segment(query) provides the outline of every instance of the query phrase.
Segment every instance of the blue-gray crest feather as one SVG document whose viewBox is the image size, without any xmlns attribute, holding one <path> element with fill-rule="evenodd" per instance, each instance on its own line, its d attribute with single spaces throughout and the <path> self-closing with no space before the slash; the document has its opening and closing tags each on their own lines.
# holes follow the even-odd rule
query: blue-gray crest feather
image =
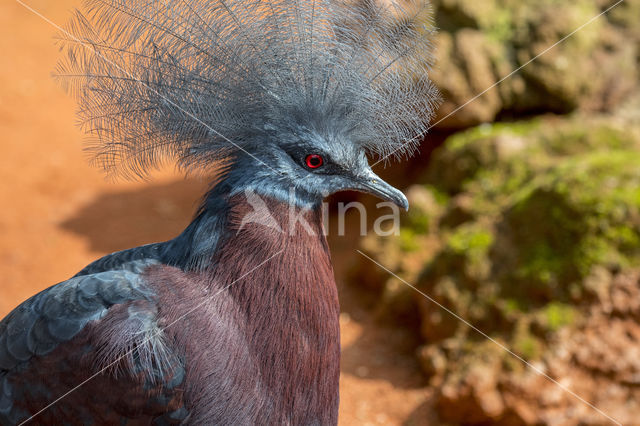
<svg viewBox="0 0 640 426">
<path fill-rule="evenodd" d="M 276 133 L 303 128 L 329 133 L 363 147 L 368 153 L 379 156 L 408 154 L 415 148 L 417 137 L 425 132 L 438 95 L 427 76 L 432 60 L 430 6 L 422 0 L 223 0 L 86 0 L 82 11 L 78 11 L 62 35 L 66 58 L 59 64 L 57 75 L 80 102 L 80 119 L 91 139 L 89 148 L 106 171 L 140 176 L 167 159 L 176 159 L 182 167 L 198 167 L 231 156 L 238 148 L 251 153 L 256 145 L 271 141 Z"/>
</svg>

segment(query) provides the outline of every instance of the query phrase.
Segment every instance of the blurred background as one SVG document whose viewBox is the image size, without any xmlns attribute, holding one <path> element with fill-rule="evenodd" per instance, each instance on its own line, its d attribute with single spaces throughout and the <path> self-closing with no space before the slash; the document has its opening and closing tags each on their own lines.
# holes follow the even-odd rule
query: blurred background
<svg viewBox="0 0 640 426">
<path fill-rule="evenodd" d="M 397 237 L 359 236 L 358 226 L 348 227 L 346 236 L 329 235 L 342 303 L 341 424 L 428 425 L 469 425 L 608 424 L 611 420 L 560 387 L 569 389 L 623 425 L 640 424 L 640 76 L 640 0 L 626 0 L 460 110 L 451 113 L 616 3 L 610 0 L 432 0 L 436 27 L 437 64 L 430 74 L 445 100 L 417 157 L 378 172 L 406 191 L 412 206 Z M 158 171 L 150 182 L 107 182 L 99 170 L 90 167 L 82 152 L 82 135 L 75 125 L 74 101 L 56 85 L 50 75 L 59 56 L 51 23 L 64 24 L 80 0 L 27 0 L 43 18 L 13 0 L 0 3 L 0 261 L 0 318 L 33 293 L 69 277 L 95 258 L 113 251 L 174 237 L 189 222 L 207 180 L 186 179 L 172 170 Z M 354 251 L 360 249 L 495 340 L 490 341 L 458 319 Z M 330 205 L 359 198 L 374 207 L 376 200 L 354 194 L 340 194 Z M 514 354 L 532 363 L 537 372 L 523 364 Z M 355 209 L 346 223 L 359 221 Z"/>
</svg>

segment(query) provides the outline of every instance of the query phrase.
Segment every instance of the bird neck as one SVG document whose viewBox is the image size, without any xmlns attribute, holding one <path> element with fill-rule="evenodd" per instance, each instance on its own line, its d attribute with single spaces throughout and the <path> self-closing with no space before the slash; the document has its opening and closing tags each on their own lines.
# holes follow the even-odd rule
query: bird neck
<svg viewBox="0 0 640 426">
<path fill-rule="evenodd" d="M 295 424 L 336 424 L 337 418 L 340 345 L 338 296 L 328 246 L 323 231 L 322 208 L 304 209 L 270 198 L 249 198 L 239 195 L 231 198 L 229 205 L 226 236 L 221 242 L 216 256 L 212 284 L 226 290 L 240 310 L 245 336 L 251 336 L 247 346 L 259 369 L 261 383 L 268 392 L 275 413 L 292 413 L 289 422 Z"/>
<path fill-rule="evenodd" d="M 242 341 L 243 356 L 233 358 L 238 367 L 227 372 L 229 380 L 235 380 L 246 393 L 257 392 L 258 414 L 269 424 L 337 424 L 340 351 L 339 302 L 328 246 L 323 231 L 322 208 L 303 209 L 270 197 L 246 197 L 243 193 L 228 197 L 211 199 L 182 236 L 186 260 L 201 257 L 208 252 L 209 264 L 198 271 L 186 271 L 186 279 L 203 291 L 189 290 L 188 294 L 197 294 L 197 301 L 188 301 L 188 306 L 194 305 L 203 310 L 203 315 L 196 315 L 190 325 L 193 329 L 206 330 L 213 336 L 220 327 L 218 316 L 212 318 L 206 309 L 216 305 L 229 315 L 229 323 L 234 325 L 241 336 L 247 336 Z M 192 369 L 208 371 L 212 368 L 203 357 L 198 357 Z M 202 305 L 201 297 L 211 297 L 216 303 Z"/>
<path fill-rule="evenodd" d="M 265 181 L 258 185 L 242 180 L 243 176 L 235 176 L 232 172 L 219 181 L 206 195 L 196 216 L 186 229 L 176 238 L 164 244 L 162 259 L 165 263 L 187 271 L 198 271 L 214 267 L 217 261 L 216 253 L 226 240 L 236 233 L 241 233 L 248 225 L 258 225 L 284 235 L 295 236 L 305 239 L 318 239 L 326 244 L 322 222 L 321 200 L 307 195 L 287 191 L 280 188 L 281 183 Z"/>
</svg>

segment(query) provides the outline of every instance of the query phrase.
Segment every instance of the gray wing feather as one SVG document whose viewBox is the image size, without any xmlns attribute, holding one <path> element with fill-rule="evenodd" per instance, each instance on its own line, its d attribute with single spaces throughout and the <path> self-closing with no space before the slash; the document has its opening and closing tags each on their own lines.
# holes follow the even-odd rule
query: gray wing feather
<svg viewBox="0 0 640 426">
<path fill-rule="evenodd" d="M 80 405 L 72 409 L 72 413 L 85 413 L 91 417 L 91 410 L 97 407 L 103 409 L 117 403 L 121 410 L 113 415 L 123 419 L 153 417 L 157 422 L 167 418 L 171 425 L 186 415 L 183 410 L 167 413 L 165 409 L 171 404 L 179 407 L 181 395 L 175 388 L 184 380 L 184 365 L 167 344 L 163 333 L 157 322 L 158 308 L 155 303 L 154 294 L 144 283 L 142 272 L 151 265 L 159 263 L 156 259 L 142 259 L 122 263 L 123 255 L 118 255 L 107 259 L 115 270 L 99 271 L 106 264 L 99 261 L 90 268 L 95 272 L 76 276 L 39 293 L 23 303 L 0 322 L 0 425 L 16 424 L 30 416 L 41 401 L 49 401 L 53 396 L 51 390 L 66 389 L 65 380 L 70 373 L 81 377 L 112 366 L 112 377 L 121 387 L 123 382 L 131 385 L 136 397 L 124 403 L 116 397 L 109 402 L 101 401 L 89 406 Z M 58 354 L 59 371 L 42 371 L 42 366 L 35 365 L 36 358 L 45 357 L 64 343 L 73 340 L 90 322 L 102 320 L 91 324 L 92 353 L 88 366 L 81 367 L 90 370 L 78 372 L 74 359 L 67 359 L 67 355 L 78 348 L 71 346 L 68 353 Z M 47 377 L 47 381 L 39 382 L 32 378 L 27 381 L 19 377 L 34 368 L 33 373 Z M 118 377 L 122 373 L 128 374 L 127 378 Z M 131 253 L 123 253 L 126 258 Z"/>
<path fill-rule="evenodd" d="M 88 275 L 77 276 L 54 286 L 32 297 L 19 306 L 0 322 L 0 370 L 10 371 L 34 356 L 46 355 L 61 343 L 72 339 L 85 327 L 88 322 L 102 318 L 111 306 L 129 301 L 143 299 L 149 300 L 154 294 L 143 284 L 140 273 L 147 267 L 158 262 L 154 260 L 138 260 L 120 266 L 119 270 L 100 272 Z"/>
<path fill-rule="evenodd" d="M 124 267 L 127 268 L 136 267 L 136 265 L 143 264 L 151 260 L 160 260 L 161 258 L 163 243 L 154 243 L 132 249 L 129 249 L 113 253 L 103 257 L 91 263 L 75 275 L 75 277 L 92 274 L 99 272 L 117 270 Z"/>
</svg>

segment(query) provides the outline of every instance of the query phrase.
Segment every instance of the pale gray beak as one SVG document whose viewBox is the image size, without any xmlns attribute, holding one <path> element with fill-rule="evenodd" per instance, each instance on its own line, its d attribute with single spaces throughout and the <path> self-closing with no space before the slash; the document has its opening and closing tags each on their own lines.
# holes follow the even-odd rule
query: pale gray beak
<svg viewBox="0 0 640 426">
<path fill-rule="evenodd" d="M 352 189 L 362 192 L 371 194 L 384 200 L 392 202 L 405 210 L 408 210 L 409 204 L 407 199 L 403 193 L 387 183 L 378 176 L 369 168 L 366 175 L 352 178 L 354 185 Z"/>
</svg>

